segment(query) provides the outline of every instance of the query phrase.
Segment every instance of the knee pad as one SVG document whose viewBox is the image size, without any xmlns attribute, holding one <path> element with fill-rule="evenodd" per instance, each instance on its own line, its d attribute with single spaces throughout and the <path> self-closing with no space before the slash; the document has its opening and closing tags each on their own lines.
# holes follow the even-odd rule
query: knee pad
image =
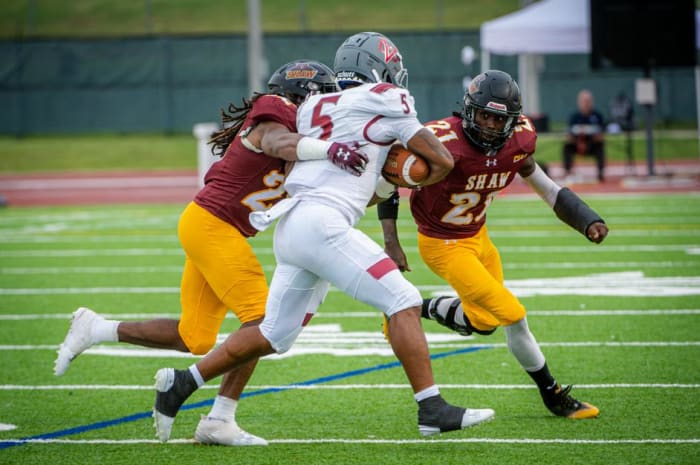
<svg viewBox="0 0 700 465">
<path fill-rule="evenodd" d="M 424 299 L 421 309 L 422 318 L 435 320 L 440 324 L 449 328 L 463 336 L 468 336 L 474 333 L 486 336 L 492 334 L 497 328 L 486 330 L 481 330 L 474 327 L 463 310 L 460 299 L 456 297 L 441 296 L 433 299 Z"/>
</svg>

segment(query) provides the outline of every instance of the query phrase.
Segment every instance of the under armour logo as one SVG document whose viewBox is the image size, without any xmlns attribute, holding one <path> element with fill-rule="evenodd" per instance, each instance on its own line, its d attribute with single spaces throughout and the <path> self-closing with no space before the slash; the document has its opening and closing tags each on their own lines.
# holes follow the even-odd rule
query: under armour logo
<svg viewBox="0 0 700 465">
<path fill-rule="evenodd" d="M 495 159 L 486 159 L 486 167 L 490 167 L 498 165 L 497 164 L 497 160 Z"/>
<path fill-rule="evenodd" d="M 337 153 L 337 157 L 341 157 L 343 160 L 347 161 L 349 158 L 350 157 L 350 153 L 347 151 L 341 148 Z"/>
</svg>

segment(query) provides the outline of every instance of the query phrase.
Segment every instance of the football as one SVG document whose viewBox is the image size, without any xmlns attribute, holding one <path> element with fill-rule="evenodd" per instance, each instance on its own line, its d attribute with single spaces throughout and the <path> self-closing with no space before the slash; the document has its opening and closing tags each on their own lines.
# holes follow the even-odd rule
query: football
<svg viewBox="0 0 700 465">
<path fill-rule="evenodd" d="M 400 187 L 415 188 L 429 176 L 430 170 L 428 163 L 422 157 L 411 152 L 400 144 L 396 144 L 391 147 L 382 169 L 382 174 L 385 179 L 391 183 Z"/>
</svg>

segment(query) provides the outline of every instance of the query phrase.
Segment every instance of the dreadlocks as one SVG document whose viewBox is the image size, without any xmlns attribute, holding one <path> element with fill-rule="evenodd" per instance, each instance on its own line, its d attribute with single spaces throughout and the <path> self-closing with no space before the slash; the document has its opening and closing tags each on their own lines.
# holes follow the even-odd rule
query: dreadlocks
<svg viewBox="0 0 700 465">
<path fill-rule="evenodd" d="M 227 110 L 221 109 L 222 129 L 214 132 L 210 135 L 209 143 L 212 144 L 211 151 L 214 156 L 223 157 L 228 147 L 234 139 L 240 130 L 255 101 L 263 94 L 255 92 L 250 100 L 243 98 L 241 108 L 232 103 L 229 104 Z"/>
</svg>

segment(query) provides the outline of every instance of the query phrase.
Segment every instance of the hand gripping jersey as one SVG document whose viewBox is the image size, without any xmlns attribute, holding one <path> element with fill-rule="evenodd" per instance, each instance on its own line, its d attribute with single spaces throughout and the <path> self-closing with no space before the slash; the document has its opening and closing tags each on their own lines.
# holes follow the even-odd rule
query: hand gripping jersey
<svg viewBox="0 0 700 465">
<path fill-rule="evenodd" d="M 291 131 L 296 132 L 296 106 L 286 98 L 275 95 L 263 95 L 256 100 L 235 140 L 231 143 L 222 159 L 214 163 L 205 176 L 205 185 L 196 196 L 194 201 L 212 214 L 236 227 L 246 237 L 254 236 L 258 231 L 249 223 L 249 214 L 253 211 L 260 211 L 270 207 L 286 196 L 283 184 L 285 173 L 285 161 L 249 150 L 242 144 L 240 135 L 247 129 L 261 122 L 273 121 L 284 125 Z"/>
<path fill-rule="evenodd" d="M 305 200 L 309 199 L 340 209 L 353 225 L 364 215 L 367 204 L 372 197 L 390 146 L 398 139 L 405 144 L 422 126 L 416 115 L 413 99 L 407 90 L 387 83 L 361 85 L 337 93 L 312 95 L 299 108 L 297 115 L 298 133 L 309 136 L 339 142 L 365 144 L 361 150 L 370 158 L 366 170 L 361 176 L 354 176 L 324 159 L 297 162 L 287 177 L 285 188 L 293 199 Z"/>
<path fill-rule="evenodd" d="M 536 142 L 536 133 L 533 124 L 524 116 L 520 116 L 520 123 L 512 136 L 494 156 L 487 156 L 468 141 L 462 129 L 462 121 L 460 117 L 453 116 L 444 119 L 430 122 L 426 124 L 453 155 L 455 163 L 454 169 L 442 180 L 436 184 L 412 191 L 410 199 L 411 210 L 419 232 L 429 237 L 449 239 L 472 237 L 479 231 L 486 221 L 486 209 L 500 191 L 510 184 L 526 159 L 534 153 Z"/>
</svg>

